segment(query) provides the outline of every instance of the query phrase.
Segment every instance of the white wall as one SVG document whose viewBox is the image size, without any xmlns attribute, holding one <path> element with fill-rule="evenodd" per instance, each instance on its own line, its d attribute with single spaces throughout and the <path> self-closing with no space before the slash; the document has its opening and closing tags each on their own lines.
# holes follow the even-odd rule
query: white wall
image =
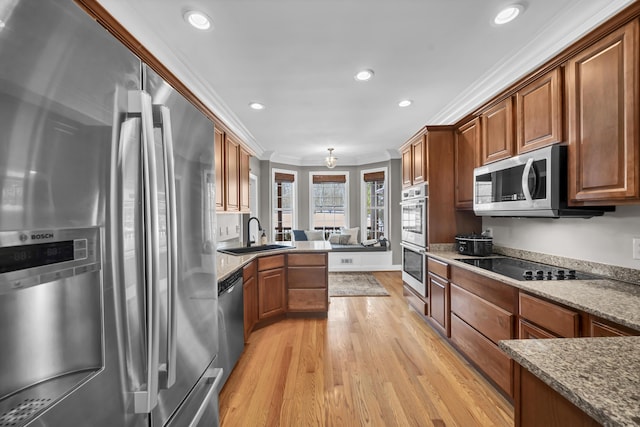
<svg viewBox="0 0 640 427">
<path fill-rule="evenodd" d="M 615 212 L 605 213 L 604 216 L 587 219 L 573 219 L 569 218 L 549 219 L 519 218 L 483 218 L 483 229 L 492 228 L 494 245 L 601 263 L 636 269 L 640 269 L 640 260 L 632 260 L 632 238 L 640 238 L 640 206 L 618 206 Z"/>
</svg>

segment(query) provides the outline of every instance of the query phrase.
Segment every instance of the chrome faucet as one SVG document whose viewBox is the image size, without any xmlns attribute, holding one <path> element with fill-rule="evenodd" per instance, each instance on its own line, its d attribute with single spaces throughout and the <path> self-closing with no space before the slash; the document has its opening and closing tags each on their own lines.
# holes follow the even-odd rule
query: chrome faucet
<svg viewBox="0 0 640 427">
<path fill-rule="evenodd" d="M 256 242 L 250 238 L 250 224 L 252 220 L 256 220 L 258 224 L 258 227 L 259 231 L 262 230 L 260 222 L 258 218 L 256 217 L 250 217 L 248 221 L 247 220 L 246 231 L 246 246 L 248 247 L 252 246 L 250 245 Z"/>
</svg>

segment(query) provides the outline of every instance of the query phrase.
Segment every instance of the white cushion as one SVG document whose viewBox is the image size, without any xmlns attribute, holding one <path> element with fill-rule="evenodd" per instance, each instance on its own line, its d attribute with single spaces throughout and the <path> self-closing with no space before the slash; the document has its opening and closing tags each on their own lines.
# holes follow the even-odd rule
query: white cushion
<svg viewBox="0 0 640 427">
<path fill-rule="evenodd" d="M 342 228 L 341 230 L 341 234 L 346 234 L 350 236 L 347 244 L 352 244 L 354 245 L 359 244 L 358 237 L 359 227 L 356 227 L 352 228 Z"/>
<path fill-rule="evenodd" d="M 306 234 L 308 240 L 311 241 L 323 241 L 324 239 L 324 231 L 320 230 L 316 231 L 317 230 L 305 230 L 305 236 Z"/>
</svg>

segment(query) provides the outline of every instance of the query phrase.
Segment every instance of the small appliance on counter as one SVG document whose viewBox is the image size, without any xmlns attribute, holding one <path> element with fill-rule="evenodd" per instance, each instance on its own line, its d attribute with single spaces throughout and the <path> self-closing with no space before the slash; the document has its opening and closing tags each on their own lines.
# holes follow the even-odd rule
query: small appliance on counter
<svg viewBox="0 0 640 427">
<path fill-rule="evenodd" d="M 458 253 L 466 255 L 477 256 L 488 256 L 492 254 L 492 248 L 493 246 L 492 237 L 479 234 L 472 234 L 468 235 L 459 235 L 455 237 L 456 243 L 456 249 Z"/>
</svg>

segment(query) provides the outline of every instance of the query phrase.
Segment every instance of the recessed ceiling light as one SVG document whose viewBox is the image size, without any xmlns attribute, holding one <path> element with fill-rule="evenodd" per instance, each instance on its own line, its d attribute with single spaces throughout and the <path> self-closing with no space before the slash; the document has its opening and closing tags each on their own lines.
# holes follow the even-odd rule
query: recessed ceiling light
<svg viewBox="0 0 640 427">
<path fill-rule="evenodd" d="M 524 6 L 521 4 L 513 4 L 504 8 L 498 13 L 494 19 L 494 24 L 498 25 L 502 25 L 512 21 L 524 10 Z"/>
<path fill-rule="evenodd" d="M 398 106 L 401 107 L 407 107 L 411 105 L 412 105 L 412 101 L 407 99 L 406 99 L 398 102 Z"/>
<path fill-rule="evenodd" d="M 204 31 L 209 30 L 212 26 L 211 20 L 205 13 L 198 11 L 193 10 L 189 10 L 184 14 L 184 18 L 186 22 L 187 22 L 196 29 Z"/>
<path fill-rule="evenodd" d="M 265 107 L 265 105 L 261 103 L 257 102 L 253 102 L 249 103 L 250 108 L 254 109 L 255 110 L 263 110 Z"/>
<path fill-rule="evenodd" d="M 355 74 L 354 78 L 358 81 L 367 81 L 371 79 L 374 75 L 374 71 L 370 69 L 364 69 L 366 70 L 362 70 Z"/>
</svg>

